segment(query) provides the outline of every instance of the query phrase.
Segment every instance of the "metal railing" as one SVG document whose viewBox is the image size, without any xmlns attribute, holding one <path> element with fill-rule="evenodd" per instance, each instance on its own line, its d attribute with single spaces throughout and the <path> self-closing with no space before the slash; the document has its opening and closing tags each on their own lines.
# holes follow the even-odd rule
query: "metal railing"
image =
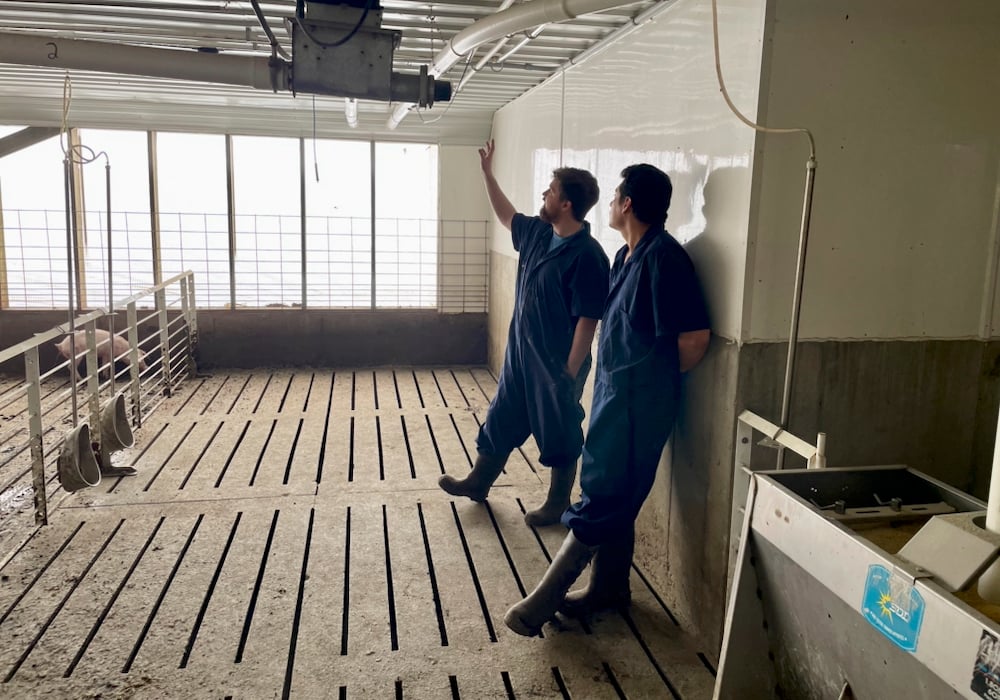
<svg viewBox="0 0 1000 700">
<path fill-rule="evenodd" d="M 153 269 L 161 269 L 164 276 L 191 269 L 201 280 L 199 302 L 203 308 L 264 307 L 311 308 L 435 308 L 447 312 L 485 312 L 487 303 L 489 246 L 486 221 L 388 218 L 371 218 L 282 215 L 236 215 L 235 249 L 230 251 L 227 214 L 217 213 L 159 213 L 159 246 L 152 246 L 148 212 L 112 212 L 110 219 L 114 268 L 113 289 L 154 284 Z M 65 212 L 9 209 L 4 211 L 6 269 L 0 271 L 0 286 L 5 287 L 9 308 L 64 308 L 68 302 L 66 282 Z M 108 290 L 107 241 L 99 234 L 109 225 L 104 212 L 89 212 L 85 218 L 87 233 L 82 249 L 84 307 L 91 290 Z"/>
<path fill-rule="evenodd" d="M 129 419 L 137 429 L 148 415 L 186 379 L 196 373 L 194 357 L 198 334 L 193 273 L 189 271 L 116 302 L 112 309 L 99 308 L 6 349 L 0 350 L 0 364 L 23 360 L 24 381 L 9 379 L 0 386 L 0 413 L 5 419 L 0 430 L 0 517 L 8 518 L 24 507 L 27 493 L 33 492 L 35 524 L 48 524 L 48 500 L 60 489 L 54 467 L 64 437 L 63 428 L 88 421 L 99 449 L 100 406 L 124 391 Z M 66 344 L 69 357 L 42 371 L 40 350 L 82 330 L 86 345 L 78 353 L 72 340 Z M 106 330 L 127 341 L 128 349 L 116 355 L 110 339 L 99 354 L 97 330 Z M 117 310 L 125 310 L 125 323 L 116 322 Z M 143 302 L 152 298 L 152 309 L 140 307 Z"/>
<path fill-rule="evenodd" d="M 819 432 L 815 446 L 749 410 L 743 410 L 737 418 L 734 473 L 732 494 L 729 548 L 729 571 L 727 581 L 731 584 L 746 516 L 745 507 L 753 485 L 752 472 L 771 469 L 770 463 L 765 467 L 755 466 L 752 458 L 754 445 L 758 445 L 771 450 L 789 450 L 805 460 L 807 468 L 826 468 L 826 434 Z M 755 443 L 756 435 L 762 436 L 760 440 Z"/>
</svg>

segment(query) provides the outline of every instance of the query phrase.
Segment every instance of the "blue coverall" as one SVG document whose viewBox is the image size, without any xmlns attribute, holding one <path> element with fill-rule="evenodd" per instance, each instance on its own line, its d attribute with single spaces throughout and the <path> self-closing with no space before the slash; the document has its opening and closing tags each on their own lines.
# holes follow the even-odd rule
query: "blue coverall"
<svg viewBox="0 0 1000 700">
<path fill-rule="evenodd" d="M 511 221 L 512 245 L 519 252 L 514 311 L 509 330 L 506 353 L 496 393 L 477 438 L 477 450 L 482 454 L 505 458 L 532 434 L 538 444 L 541 464 L 550 467 L 564 467 L 575 463 L 581 452 L 583 437 L 581 424 L 584 414 L 580 399 L 591 362 L 589 355 L 574 380 L 565 370 L 577 322 L 580 317 L 599 318 L 603 311 L 608 289 L 609 261 L 599 243 L 590 235 L 589 224 L 550 252 L 553 228 L 541 219 L 517 213 Z"/>
<path fill-rule="evenodd" d="M 678 403 L 680 383 L 678 336 L 684 332 L 706 329 L 710 326 L 705 304 L 692 262 L 680 244 L 663 229 L 647 231 L 627 261 L 627 245 L 618 251 L 611 272 L 611 288 L 601 323 L 591 420 L 582 454 L 581 479 L 582 500 L 570 506 L 561 519 L 585 545 L 595 546 L 625 535 L 633 524 L 653 484 L 661 454 L 672 429 Z"/>
</svg>

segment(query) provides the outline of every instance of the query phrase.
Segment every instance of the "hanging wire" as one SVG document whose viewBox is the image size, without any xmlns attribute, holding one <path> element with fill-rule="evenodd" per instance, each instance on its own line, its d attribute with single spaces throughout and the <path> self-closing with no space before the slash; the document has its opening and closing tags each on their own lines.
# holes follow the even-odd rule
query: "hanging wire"
<svg viewBox="0 0 1000 700">
<path fill-rule="evenodd" d="M 304 16 L 303 0 L 296 0 L 295 21 L 300 30 L 314 43 L 322 48 L 335 48 L 343 45 L 353 38 L 363 25 L 368 15 L 374 4 L 374 0 L 368 0 L 364 10 L 358 22 L 348 34 L 341 39 L 333 42 L 324 42 L 318 39 L 308 30 L 303 22 Z"/>
<path fill-rule="evenodd" d="M 64 156 L 69 158 L 71 162 L 78 164 L 88 164 L 103 156 L 108 161 L 108 155 L 103 151 L 95 153 L 91 148 L 82 144 L 67 145 L 66 139 L 69 130 L 68 125 L 68 117 L 72 96 L 72 89 L 70 77 L 68 72 L 64 79 L 62 114 L 60 136 L 60 143 Z"/>
<path fill-rule="evenodd" d="M 278 42 L 265 17 L 260 7 L 258 0 L 251 0 L 251 4 L 264 32 L 268 38 L 272 49 L 272 56 L 279 55 L 284 59 L 288 61 L 292 60 L 290 56 L 283 49 Z"/>
<path fill-rule="evenodd" d="M 96 152 L 86 145 L 69 143 L 68 134 L 68 116 L 72 100 L 72 85 L 68 71 L 64 79 L 60 137 L 60 145 L 64 155 L 65 201 L 67 216 L 67 261 L 69 285 L 68 298 L 68 327 L 70 335 L 71 355 L 70 361 L 73 365 L 71 374 L 75 373 L 76 357 L 75 329 L 73 323 L 74 296 L 73 291 L 73 280 L 78 278 L 75 274 L 75 259 L 76 247 L 75 232 L 77 227 L 70 223 L 76 221 L 77 214 L 71 194 L 73 177 L 71 164 L 87 165 L 102 157 L 105 158 L 106 182 L 107 256 L 108 313 L 109 355 L 112 394 L 114 390 L 114 355 L 112 338 L 115 334 L 114 320 L 113 271 L 112 260 L 113 256 L 111 210 L 111 173 L 110 158 L 105 151 Z M 74 381 L 73 399 L 74 425 L 75 428 L 76 400 Z M 77 303 L 81 303 L 79 293 L 76 299 Z"/>
<path fill-rule="evenodd" d="M 737 118 L 752 129 L 764 133 L 783 134 L 802 133 L 808 138 L 810 149 L 810 159 L 815 159 L 815 142 L 813 136 L 809 130 L 803 127 L 781 128 L 767 127 L 756 123 L 742 114 L 732 101 L 726 88 L 722 74 L 720 56 L 717 0 L 712 0 L 713 36 L 715 67 L 721 93 L 727 105 Z"/>
<path fill-rule="evenodd" d="M 800 133 L 806 136 L 809 143 L 810 153 L 806 163 L 806 180 L 804 189 L 792 302 L 792 310 L 782 395 L 781 411 L 779 425 L 781 429 L 787 429 L 796 360 L 796 350 L 800 317 L 806 257 L 808 243 L 816 168 L 815 140 L 811 132 L 804 127 L 786 128 L 776 128 L 762 126 L 745 117 L 734 105 L 726 89 L 721 70 L 719 29 L 717 0 L 712 0 L 712 30 L 716 73 L 723 98 L 730 109 L 740 121 L 759 132 L 777 134 L 787 134 Z M 777 449 L 776 468 L 782 470 L 784 462 L 784 446 Z"/>
</svg>

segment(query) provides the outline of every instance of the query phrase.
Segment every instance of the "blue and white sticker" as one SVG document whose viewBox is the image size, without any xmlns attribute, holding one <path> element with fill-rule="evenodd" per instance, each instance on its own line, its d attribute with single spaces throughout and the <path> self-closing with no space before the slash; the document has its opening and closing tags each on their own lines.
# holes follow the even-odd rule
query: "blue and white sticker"
<svg viewBox="0 0 1000 700">
<path fill-rule="evenodd" d="M 862 615 L 869 623 L 904 651 L 912 652 L 916 650 L 924 613 L 925 603 L 920 593 L 914 589 L 911 582 L 905 578 L 895 575 L 882 565 L 875 564 L 869 566 L 861 608 Z"/>
</svg>

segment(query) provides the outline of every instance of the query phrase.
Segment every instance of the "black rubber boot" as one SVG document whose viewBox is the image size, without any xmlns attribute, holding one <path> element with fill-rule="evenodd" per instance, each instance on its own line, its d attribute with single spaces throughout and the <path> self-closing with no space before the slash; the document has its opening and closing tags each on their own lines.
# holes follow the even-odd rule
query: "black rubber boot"
<svg viewBox="0 0 1000 700">
<path fill-rule="evenodd" d="M 599 546 L 594 556 L 589 584 L 583 589 L 569 592 L 559 607 L 560 612 L 573 617 L 585 617 L 598 612 L 611 609 L 623 610 L 629 606 L 631 601 L 629 579 L 634 547 L 634 524 L 627 534 Z"/>
<path fill-rule="evenodd" d="M 538 527 L 552 525 L 558 523 L 563 513 L 570 506 L 570 494 L 575 481 L 577 466 L 575 461 L 571 465 L 551 468 L 550 483 L 546 499 L 542 506 L 526 513 L 524 519 L 526 524 L 532 527 Z"/>
<path fill-rule="evenodd" d="M 505 614 L 504 621 L 508 628 L 520 635 L 529 636 L 538 636 L 543 624 L 554 616 L 568 589 L 574 583 L 593 556 L 595 550 L 577 539 L 571 530 L 536 588 L 524 599 L 509 609 Z"/>
<path fill-rule="evenodd" d="M 485 501 L 491 487 L 502 471 L 507 459 L 508 458 L 489 455 L 479 454 L 471 472 L 465 479 L 457 479 L 450 475 L 442 475 L 438 481 L 439 486 L 450 495 L 467 497 L 474 501 L 479 502 Z"/>
</svg>

